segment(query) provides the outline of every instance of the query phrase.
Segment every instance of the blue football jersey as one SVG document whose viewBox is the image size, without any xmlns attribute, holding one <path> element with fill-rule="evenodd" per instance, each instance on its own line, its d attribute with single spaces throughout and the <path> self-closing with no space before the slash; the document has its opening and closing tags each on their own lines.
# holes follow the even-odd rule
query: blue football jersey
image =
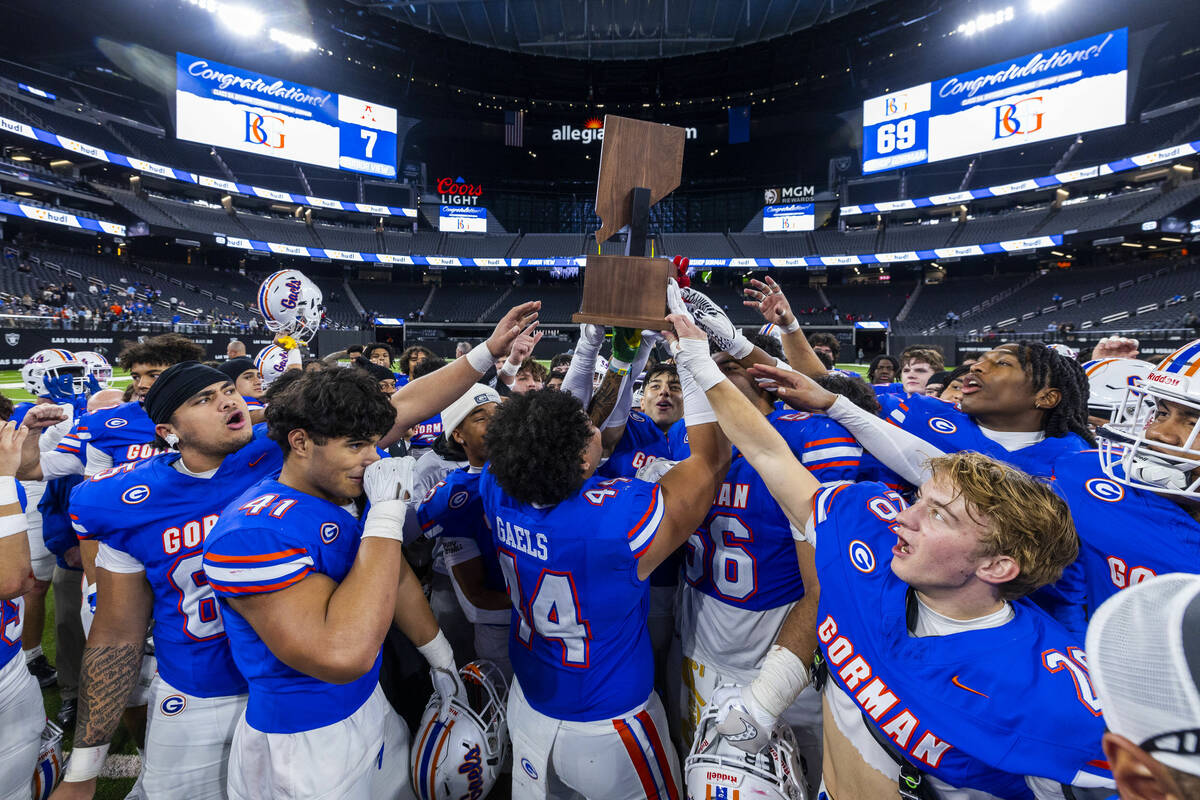
<svg viewBox="0 0 1200 800">
<path fill-rule="evenodd" d="M 266 409 L 264 405 L 260 399 L 243 395 L 242 398 L 250 411 Z"/>
<path fill-rule="evenodd" d="M 485 571 L 485 587 L 491 590 L 504 591 L 505 585 L 479 492 L 479 480 L 481 473 L 462 468 L 449 473 L 427 493 L 417 509 L 417 518 L 424 536 L 428 538 L 447 537 L 472 539 L 479 548 Z"/>
<path fill-rule="evenodd" d="M 906 503 L 883 484 L 859 483 L 824 488 L 815 498 L 816 564 L 821 586 L 817 636 L 832 682 L 854 700 L 880 738 L 888 739 L 912 764 L 952 786 L 986 792 L 999 797 L 1033 800 L 1024 777 L 1037 776 L 1072 785 L 1111 779 L 1100 744 L 1105 728 L 1099 703 L 1088 676 L 1082 644 L 1033 603 L 1023 599 L 1012 602 L 1014 617 L 1004 625 L 941 636 L 909 636 L 907 614 L 910 587 L 891 571 L 894 520 Z"/>
<path fill-rule="evenodd" d="M 203 571 L 203 544 L 225 506 L 256 482 L 278 473 L 282 465 L 281 451 L 273 441 L 261 436 L 226 458 L 212 478 L 198 478 L 181 473 L 173 465 L 181 456 L 173 453 L 104 470 L 79 485 L 71 494 L 70 515 L 78 537 L 101 542 L 142 562 L 153 594 L 154 640 L 162 679 L 181 691 L 204 698 L 246 693 L 246 683 L 233 661 L 217 601 Z"/>
<path fill-rule="evenodd" d="M 735 449 L 730 468 L 718 491 L 711 510 L 699 528 L 686 541 L 683 574 L 690 585 L 715 599 L 746 610 L 761 611 L 780 607 L 801 599 L 804 589 L 797 562 L 790 523 L 781 508 L 749 461 Z M 845 428 L 824 415 L 789 411 L 773 411 L 767 418 L 783 437 L 798 460 L 822 482 L 854 481 L 858 474 L 861 448 Z"/>
<path fill-rule="evenodd" d="M 348 684 L 331 684 L 290 668 L 274 655 L 250 624 L 225 601 L 230 598 L 278 591 L 297 583 L 315 571 L 339 583 L 347 576 L 357 555 L 362 530 L 360 521 L 342 507 L 268 479 L 249 488 L 225 508 L 204 543 L 204 573 L 219 600 L 234 660 L 249 685 L 246 720 L 254 729 L 268 733 L 294 733 L 316 729 L 346 719 L 367 701 L 377 684 L 381 658 L 377 657 L 371 670 Z"/>
<path fill-rule="evenodd" d="M 485 511 L 492 523 L 494 543 L 514 611 L 508 653 L 530 706 L 548 716 L 562 720 L 589 721 L 612 719 L 645 702 L 653 688 L 653 659 L 647 627 L 650 583 L 638 578 L 638 559 L 652 543 L 665 514 L 665 502 L 657 484 L 625 478 L 606 480 L 593 474 L 576 495 L 550 508 L 539 508 L 510 499 L 488 471 L 483 472 L 479 485 Z"/>
<path fill-rule="evenodd" d="M 666 435 L 648 416 L 637 410 L 629 412 L 624 433 L 606 462 L 597 470 L 597 474 L 607 478 L 626 477 L 633 478 L 640 467 L 655 460 L 669 459 L 671 454 Z"/>
<path fill-rule="evenodd" d="M 155 437 L 154 425 L 138 402 L 133 401 L 83 415 L 68 434 L 57 445 L 56 451 L 73 455 L 86 465 L 87 461 L 87 448 L 91 447 L 109 456 L 112 466 L 119 465 L 148 458 L 164 451 L 153 445 Z"/>
<path fill-rule="evenodd" d="M 1107 478 L 1101 470 L 1097 451 L 1089 450 L 1060 459 L 1055 465 L 1053 486 L 1068 503 L 1080 540 L 1079 566 L 1086 599 L 1086 614 L 1088 619 L 1104 601 L 1120 590 L 1160 574 L 1175 572 L 1200 573 L 1200 524 L 1178 504 L 1153 492 L 1123 485 Z"/>
<path fill-rule="evenodd" d="M 410 442 L 410 448 L 431 448 L 443 431 L 443 426 L 440 414 L 439 414 L 415 426 Z"/>
<path fill-rule="evenodd" d="M 21 655 L 21 639 L 24 621 L 24 597 L 19 597 L 11 600 L 0 600 L 0 668 L 4 667 L 14 658 Z"/>
<path fill-rule="evenodd" d="M 1052 472 L 1054 462 L 1062 456 L 1085 449 L 1088 444 L 1073 432 L 1061 437 L 1047 437 L 1039 442 L 1017 450 L 1009 451 L 983 434 L 975 421 L 956 406 L 931 397 L 910 395 L 885 417 L 890 422 L 947 453 L 962 451 L 975 451 L 1016 467 L 1031 475 L 1048 477 Z"/>
</svg>

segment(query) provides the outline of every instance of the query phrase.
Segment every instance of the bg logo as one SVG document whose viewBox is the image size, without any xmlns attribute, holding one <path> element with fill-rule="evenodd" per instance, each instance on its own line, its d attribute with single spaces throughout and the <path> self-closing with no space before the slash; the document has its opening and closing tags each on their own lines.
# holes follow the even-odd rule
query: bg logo
<svg viewBox="0 0 1200 800">
<path fill-rule="evenodd" d="M 890 117 L 900 115 L 907 111 L 908 107 L 907 97 L 901 96 L 899 97 L 891 97 L 886 100 L 885 105 L 885 116 Z"/>
<path fill-rule="evenodd" d="M 282 128 L 286 122 L 283 117 L 265 115 L 249 111 L 245 111 L 245 118 L 246 127 L 245 136 L 246 142 L 274 149 L 284 149 L 285 137 Z"/>
<path fill-rule="evenodd" d="M 1042 96 L 1036 96 L 1023 99 L 1014 103 L 1001 104 L 994 109 L 996 113 L 994 139 L 1002 139 L 1017 135 L 1027 135 L 1042 129 L 1044 114 L 1041 110 Z"/>
</svg>

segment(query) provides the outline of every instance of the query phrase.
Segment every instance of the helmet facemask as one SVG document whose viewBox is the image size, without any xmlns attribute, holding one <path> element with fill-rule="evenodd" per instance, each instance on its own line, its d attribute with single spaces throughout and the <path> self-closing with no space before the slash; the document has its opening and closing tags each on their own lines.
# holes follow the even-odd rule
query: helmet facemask
<svg viewBox="0 0 1200 800">
<path fill-rule="evenodd" d="M 1121 484 L 1162 494 L 1200 499 L 1200 420 L 1194 423 L 1181 445 L 1171 445 L 1148 438 L 1147 433 L 1156 421 L 1159 402 L 1175 403 L 1200 414 L 1200 402 L 1184 393 L 1156 385 L 1151 377 L 1127 388 L 1125 400 L 1114 409 L 1111 422 L 1096 431 L 1102 469 L 1109 478 Z"/>
</svg>

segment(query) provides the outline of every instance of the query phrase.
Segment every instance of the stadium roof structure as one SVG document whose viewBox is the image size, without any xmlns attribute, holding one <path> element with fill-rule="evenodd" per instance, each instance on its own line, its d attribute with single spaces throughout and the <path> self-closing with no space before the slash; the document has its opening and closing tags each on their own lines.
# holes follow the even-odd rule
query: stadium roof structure
<svg viewBox="0 0 1200 800">
<path fill-rule="evenodd" d="M 577 0 L 349 0 L 355 4 L 430 32 L 475 44 L 538 55 L 592 60 L 649 59 L 693 54 L 756 43 L 806 29 L 876 4 L 881 0 L 771 0 L 730 2 L 726 0 L 646 0 L 636 3 Z"/>
</svg>

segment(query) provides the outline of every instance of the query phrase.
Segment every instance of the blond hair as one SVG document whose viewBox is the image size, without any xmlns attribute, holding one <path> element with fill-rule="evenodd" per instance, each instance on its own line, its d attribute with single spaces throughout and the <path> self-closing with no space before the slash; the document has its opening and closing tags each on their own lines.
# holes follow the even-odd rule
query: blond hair
<svg viewBox="0 0 1200 800">
<path fill-rule="evenodd" d="M 930 460 L 931 479 L 938 481 L 963 498 L 969 513 L 988 528 L 980 543 L 982 555 L 1003 555 L 1012 558 L 1020 568 L 1018 576 L 998 587 L 1005 599 L 1019 598 L 1058 580 L 1065 568 L 1078 557 L 1079 541 L 1067 504 L 1045 483 L 1017 469 L 977 452 L 962 451 Z"/>
<path fill-rule="evenodd" d="M 944 371 L 944 357 L 941 352 L 931 347 L 909 347 L 902 352 L 900 360 L 901 369 L 911 362 L 923 362 L 929 364 L 935 373 Z"/>
</svg>

